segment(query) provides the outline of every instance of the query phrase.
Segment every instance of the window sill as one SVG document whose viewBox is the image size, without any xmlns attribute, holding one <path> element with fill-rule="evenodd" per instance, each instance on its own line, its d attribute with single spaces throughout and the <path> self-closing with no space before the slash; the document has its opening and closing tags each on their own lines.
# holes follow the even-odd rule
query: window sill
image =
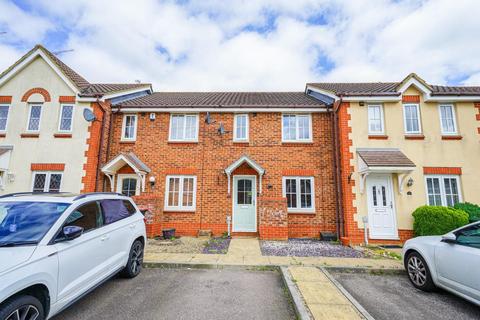
<svg viewBox="0 0 480 320">
<path fill-rule="evenodd" d="M 198 140 L 194 141 L 190 141 L 186 140 L 188 141 L 169 141 L 166 143 L 171 144 L 175 144 L 179 145 L 188 144 L 198 144 Z"/>
<path fill-rule="evenodd" d="M 5 138 L 6 137 L 6 133 L 0 133 L 0 138 Z"/>
<path fill-rule="evenodd" d="M 72 138 L 72 134 L 70 133 L 56 133 L 52 136 L 54 136 L 54 138 Z"/>
<path fill-rule="evenodd" d="M 373 140 L 386 140 L 388 139 L 388 135 L 376 135 L 370 134 L 369 136 L 368 134 L 368 139 Z"/>
<path fill-rule="evenodd" d="M 304 215 L 302 214 L 309 215 L 314 215 L 317 213 L 314 211 L 298 210 L 287 210 L 287 213 L 290 214 L 299 214 Z"/>
<path fill-rule="evenodd" d="M 136 140 L 120 140 L 120 142 L 118 143 L 123 144 L 135 144 L 136 142 Z"/>
<path fill-rule="evenodd" d="M 462 140 L 463 138 L 463 136 L 459 135 L 442 135 L 442 140 Z"/>
<path fill-rule="evenodd" d="M 313 141 L 282 141 L 281 144 L 283 146 L 294 146 L 309 145 L 313 145 Z"/>
<path fill-rule="evenodd" d="M 196 211 L 196 209 L 180 209 L 164 208 L 163 212 L 166 213 L 195 213 Z"/>
<path fill-rule="evenodd" d="M 22 138 L 39 138 L 40 134 L 38 133 L 23 133 L 19 136 Z"/>
<path fill-rule="evenodd" d="M 249 144 L 249 141 L 247 140 L 233 140 L 233 144 Z"/>
<path fill-rule="evenodd" d="M 408 134 L 410 135 L 405 135 L 405 139 L 408 140 L 424 140 L 425 138 L 426 137 L 422 134 Z"/>
</svg>

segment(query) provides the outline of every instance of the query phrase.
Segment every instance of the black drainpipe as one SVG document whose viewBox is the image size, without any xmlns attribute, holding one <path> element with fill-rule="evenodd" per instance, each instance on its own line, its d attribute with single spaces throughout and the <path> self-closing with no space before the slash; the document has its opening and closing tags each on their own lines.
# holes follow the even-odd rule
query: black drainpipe
<svg viewBox="0 0 480 320">
<path fill-rule="evenodd" d="M 341 160 L 341 156 L 339 138 L 339 134 L 338 111 L 341 106 L 343 98 L 340 94 L 340 99 L 334 102 L 332 115 L 333 121 L 333 131 L 334 151 L 334 164 L 336 193 L 336 209 L 337 231 L 338 239 L 344 236 L 345 233 L 344 224 L 343 195 L 342 190 L 342 180 L 341 176 L 342 170 L 340 162 Z"/>
</svg>

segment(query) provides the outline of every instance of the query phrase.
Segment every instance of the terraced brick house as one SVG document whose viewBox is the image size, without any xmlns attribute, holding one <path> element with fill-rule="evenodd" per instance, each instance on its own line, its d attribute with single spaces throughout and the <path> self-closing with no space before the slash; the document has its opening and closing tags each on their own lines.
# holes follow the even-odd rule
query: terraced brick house
<svg viewBox="0 0 480 320">
<path fill-rule="evenodd" d="M 99 146 L 104 125 L 108 128 L 109 120 L 104 116 L 110 113 L 109 104 L 113 101 L 118 101 L 128 97 L 146 94 L 152 90 L 150 84 L 94 84 L 89 82 L 61 61 L 57 56 L 38 44 L 0 75 L 0 194 L 14 192 L 37 191 L 60 191 L 83 192 L 94 191 L 98 173 L 99 154 L 107 151 Z M 94 114 L 96 119 L 90 122 L 85 120 L 84 115 L 85 110 Z"/>
<path fill-rule="evenodd" d="M 389 83 L 311 83 L 306 86 L 307 92 L 334 103 L 335 125 L 337 129 L 338 175 L 341 182 L 341 197 L 340 206 L 343 213 L 340 223 L 343 242 L 356 244 L 364 242 L 364 225 L 368 223 L 368 241 L 379 243 L 399 243 L 412 236 L 413 219 L 411 213 L 418 207 L 424 204 L 450 206 L 461 200 L 480 204 L 480 181 L 478 177 L 480 166 L 480 87 L 462 87 L 431 85 L 416 75 L 411 74 L 402 81 Z"/>
<path fill-rule="evenodd" d="M 174 227 L 179 235 L 197 235 L 202 229 L 218 235 L 228 231 L 227 217 L 231 219 L 230 229 L 234 235 L 257 235 L 264 239 L 286 239 L 290 237 L 318 237 L 321 231 L 336 231 L 336 201 L 332 123 L 328 105 L 301 92 L 219 92 L 199 93 L 185 92 L 171 93 L 157 92 L 151 95 L 133 99 L 112 105 L 113 122 L 108 161 L 102 168 L 104 189 L 133 196 L 136 202 L 153 215 L 148 227 L 150 235 L 159 234 L 161 229 Z"/>
</svg>

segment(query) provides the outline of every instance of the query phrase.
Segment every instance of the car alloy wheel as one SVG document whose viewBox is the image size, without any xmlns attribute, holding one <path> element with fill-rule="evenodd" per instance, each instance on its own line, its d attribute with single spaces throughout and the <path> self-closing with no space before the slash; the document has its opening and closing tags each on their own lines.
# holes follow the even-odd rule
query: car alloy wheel
<svg viewBox="0 0 480 320">
<path fill-rule="evenodd" d="M 419 257 L 413 255 L 409 258 L 408 263 L 408 273 L 410 278 L 413 283 L 420 287 L 422 287 L 426 284 L 427 278 L 427 272 L 426 268 L 424 264 Z"/>
<path fill-rule="evenodd" d="M 131 263 L 131 270 L 132 274 L 138 274 L 140 271 L 141 266 L 143 262 L 143 247 L 142 243 L 138 241 L 134 245 L 132 252 Z"/>
<path fill-rule="evenodd" d="M 33 320 L 37 319 L 40 314 L 39 310 L 34 306 L 32 305 L 23 305 L 17 309 L 12 312 L 5 320 Z"/>
</svg>

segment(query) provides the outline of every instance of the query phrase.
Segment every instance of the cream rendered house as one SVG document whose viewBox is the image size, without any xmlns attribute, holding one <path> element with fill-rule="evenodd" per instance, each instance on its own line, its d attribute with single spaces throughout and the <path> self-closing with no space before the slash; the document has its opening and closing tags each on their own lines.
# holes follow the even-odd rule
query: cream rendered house
<svg viewBox="0 0 480 320">
<path fill-rule="evenodd" d="M 367 235 L 369 241 L 380 243 L 395 243 L 404 241 L 413 235 L 412 229 L 413 223 L 412 212 L 418 207 L 425 204 L 448 206 L 465 201 L 480 204 L 480 128 L 480 93 L 480 87 L 460 87 L 429 85 L 414 73 L 400 82 L 384 83 L 308 83 L 306 90 L 321 99 L 334 101 L 338 142 L 338 166 L 341 170 L 338 177 L 342 188 L 341 204 L 343 213 L 342 229 L 344 242 L 361 243 L 365 241 L 365 226 L 368 226 Z"/>
<path fill-rule="evenodd" d="M 0 193 L 43 191 L 55 192 L 59 191 L 78 192 L 95 190 L 96 176 L 98 169 L 98 156 L 102 150 L 101 136 L 107 123 L 110 102 L 146 94 L 151 91 L 151 86 L 147 84 L 91 84 L 61 61 L 44 47 L 38 45 L 0 75 Z M 88 117 L 95 114 L 95 119 Z M 103 132 L 103 136 L 109 136 Z"/>
</svg>

